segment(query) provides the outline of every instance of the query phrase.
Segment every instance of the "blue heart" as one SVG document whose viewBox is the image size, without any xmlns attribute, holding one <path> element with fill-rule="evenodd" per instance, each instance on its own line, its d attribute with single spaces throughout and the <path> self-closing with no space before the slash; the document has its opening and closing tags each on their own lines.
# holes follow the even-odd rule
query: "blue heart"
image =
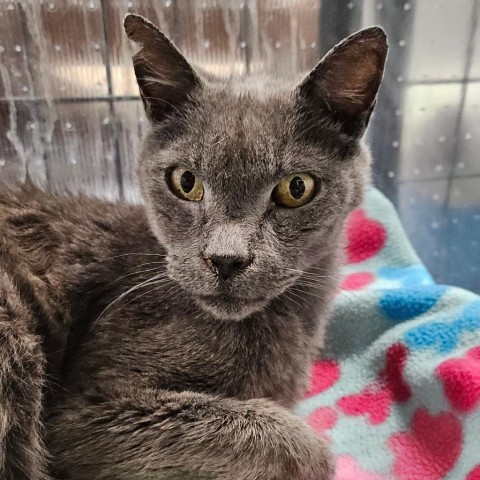
<svg viewBox="0 0 480 480">
<path fill-rule="evenodd" d="M 467 332 L 472 332 L 480 329 L 480 300 L 477 300 L 466 307 L 458 319 L 451 322 L 434 322 L 419 326 L 409 331 L 405 335 L 405 341 L 411 349 L 423 349 L 431 347 L 435 347 L 439 353 L 444 353 L 449 352 L 455 348 L 462 333 Z"/>
<path fill-rule="evenodd" d="M 418 286 L 414 288 L 403 288 L 388 290 L 387 289 L 380 300 L 379 305 L 382 311 L 388 319 L 395 322 L 399 322 L 414 318 L 426 312 L 433 307 L 446 290 L 446 287 L 434 285 L 429 285 L 425 286 Z"/>
</svg>

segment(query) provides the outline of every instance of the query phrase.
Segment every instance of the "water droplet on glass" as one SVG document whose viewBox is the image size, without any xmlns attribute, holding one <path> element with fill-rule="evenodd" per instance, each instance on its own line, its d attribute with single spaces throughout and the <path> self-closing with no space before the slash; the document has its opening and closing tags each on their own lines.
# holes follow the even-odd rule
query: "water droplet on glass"
<svg viewBox="0 0 480 480">
<path fill-rule="evenodd" d="M 435 167 L 435 171 L 438 172 L 444 171 L 443 170 L 443 166 L 441 165 L 436 165 Z"/>
<path fill-rule="evenodd" d="M 92 10 L 93 10 L 97 7 L 96 6 L 94 1 L 90 1 L 88 4 L 88 8 Z"/>
<path fill-rule="evenodd" d="M 439 228 L 440 227 L 440 223 L 436 221 L 433 221 L 431 224 L 431 228 L 435 230 Z"/>
<path fill-rule="evenodd" d="M 4 167 L 6 163 L 7 162 L 3 159 L 0 159 L 0 167 Z"/>
<path fill-rule="evenodd" d="M 348 10 L 349 9 L 353 9 L 354 8 L 354 4 L 353 2 L 349 2 L 347 5 Z"/>
<path fill-rule="evenodd" d="M 33 122 L 28 122 L 27 125 L 27 130 L 34 130 L 35 128 L 35 123 Z"/>
<path fill-rule="evenodd" d="M 472 138 L 472 134 L 468 133 L 466 133 L 464 137 L 466 141 L 467 140 L 470 140 Z"/>
<path fill-rule="evenodd" d="M 23 86 L 22 89 L 23 92 L 28 92 L 29 90 L 28 86 Z"/>
<path fill-rule="evenodd" d="M 409 3 L 405 3 L 403 7 L 405 11 L 409 11 L 411 8 L 411 4 Z"/>
<path fill-rule="evenodd" d="M 247 47 L 245 46 L 247 45 L 245 41 L 242 41 L 240 44 L 240 46 L 242 49 Z"/>
<path fill-rule="evenodd" d="M 442 143 L 446 141 L 446 137 L 442 135 L 442 137 L 441 135 L 438 139 L 440 143 L 441 142 Z"/>
<path fill-rule="evenodd" d="M 0 45 L 0 53 L 2 53 L 6 50 L 5 49 L 4 47 Z"/>
<path fill-rule="evenodd" d="M 390 178 L 394 178 L 395 176 L 395 172 L 391 171 L 388 172 L 388 177 Z"/>
<path fill-rule="evenodd" d="M 436 193 L 432 195 L 433 200 L 437 201 L 440 200 L 440 195 L 437 193 Z"/>
<path fill-rule="evenodd" d="M 70 163 L 74 165 L 77 164 L 77 159 L 75 158 L 70 158 Z"/>
<path fill-rule="evenodd" d="M 463 169 L 465 167 L 465 163 L 463 162 L 459 162 L 457 166 L 459 170 L 460 169 Z"/>
<path fill-rule="evenodd" d="M 392 143 L 392 147 L 394 148 L 398 148 L 400 146 L 400 142 L 396 140 L 397 141 L 393 141 Z"/>
<path fill-rule="evenodd" d="M 15 47 L 15 51 L 17 52 L 21 52 L 22 51 L 22 47 L 20 45 L 16 45 Z"/>
<path fill-rule="evenodd" d="M 281 42 L 279 41 L 278 40 L 275 44 L 275 48 L 277 48 L 277 49 L 281 47 Z"/>
<path fill-rule="evenodd" d="M 315 46 L 317 45 L 315 41 L 314 41 L 310 43 L 310 47 L 313 48 L 317 47 Z"/>
<path fill-rule="evenodd" d="M 48 5 L 48 9 L 51 11 L 55 10 L 55 6 L 56 7 L 54 3 L 52 2 L 51 1 Z"/>
<path fill-rule="evenodd" d="M 103 126 L 104 125 L 108 125 L 110 122 L 111 121 L 109 117 L 105 117 L 102 121 Z"/>
<path fill-rule="evenodd" d="M 402 40 L 399 41 L 398 44 L 400 47 L 404 47 L 406 45 L 406 41 L 402 39 Z"/>
<path fill-rule="evenodd" d="M 65 124 L 65 128 L 68 130 L 71 130 L 72 128 L 72 124 L 70 122 L 66 122 Z"/>
<path fill-rule="evenodd" d="M 61 50 L 61 46 L 57 44 L 56 46 L 55 44 L 55 51 L 60 52 Z"/>
<path fill-rule="evenodd" d="M 205 40 L 204 43 L 204 48 L 208 49 L 210 46 L 210 42 L 209 40 Z"/>
<path fill-rule="evenodd" d="M 14 6 L 11 2 L 7 7 L 7 10 L 14 10 Z"/>
<path fill-rule="evenodd" d="M 96 43 L 94 45 L 95 50 L 98 50 L 96 51 L 100 50 L 100 44 Z"/>
<path fill-rule="evenodd" d="M 128 3 L 127 1 L 127 8 L 129 9 L 133 7 L 133 2 L 129 1 Z"/>
<path fill-rule="evenodd" d="M 398 76 L 397 78 L 397 82 L 402 82 L 403 81 L 403 77 L 402 76 Z"/>
</svg>

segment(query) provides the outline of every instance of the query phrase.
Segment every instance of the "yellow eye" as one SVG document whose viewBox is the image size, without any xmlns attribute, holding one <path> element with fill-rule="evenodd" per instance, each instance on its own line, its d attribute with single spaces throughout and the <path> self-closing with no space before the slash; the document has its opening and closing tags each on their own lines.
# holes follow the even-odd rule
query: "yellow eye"
<svg viewBox="0 0 480 480">
<path fill-rule="evenodd" d="M 294 173 L 283 178 L 276 186 L 273 191 L 272 197 L 275 202 L 280 206 L 288 208 L 296 208 L 305 205 L 313 198 L 315 191 L 315 179 L 310 175 L 306 173 Z"/>
<path fill-rule="evenodd" d="M 181 167 L 176 167 L 169 173 L 169 185 L 173 193 L 178 197 L 185 200 L 198 202 L 202 200 L 204 192 L 204 189 L 202 181 L 190 171 Z"/>
</svg>

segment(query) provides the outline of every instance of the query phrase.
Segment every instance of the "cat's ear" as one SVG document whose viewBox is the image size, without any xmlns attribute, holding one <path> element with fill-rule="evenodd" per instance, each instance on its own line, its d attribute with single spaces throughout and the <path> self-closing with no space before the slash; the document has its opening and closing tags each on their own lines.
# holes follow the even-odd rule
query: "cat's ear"
<svg viewBox="0 0 480 480">
<path fill-rule="evenodd" d="M 140 46 L 140 50 L 133 56 L 133 64 L 142 100 L 144 104 L 146 113 L 151 121 L 159 123 L 165 120 L 167 116 L 175 112 L 179 112 L 188 101 L 193 91 L 202 87 L 202 82 L 199 77 L 182 54 L 164 34 L 153 24 L 141 16 L 128 13 L 124 21 L 124 27 L 128 37 Z"/>
<path fill-rule="evenodd" d="M 306 76 L 297 88 L 301 100 L 307 108 L 319 109 L 330 114 L 336 122 L 340 124 L 344 132 L 351 136 L 358 137 L 362 135 L 367 125 L 376 100 L 377 93 L 382 79 L 388 48 L 387 39 L 384 31 L 379 27 L 372 27 L 360 31 L 348 37 L 328 52 L 312 71 Z"/>
</svg>

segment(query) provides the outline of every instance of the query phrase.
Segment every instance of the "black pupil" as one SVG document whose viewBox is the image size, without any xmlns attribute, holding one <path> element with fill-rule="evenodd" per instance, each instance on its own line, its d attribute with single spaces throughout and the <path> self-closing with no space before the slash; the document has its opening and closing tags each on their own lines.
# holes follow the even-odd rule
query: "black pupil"
<svg viewBox="0 0 480 480">
<path fill-rule="evenodd" d="M 291 194 L 293 198 L 298 199 L 296 200 L 301 199 L 305 192 L 305 184 L 302 178 L 297 176 L 290 181 L 289 189 Z"/>
<path fill-rule="evenodd" d="M 195 176 L 189 171 L 185 171 L 182 175 L 180 180 L 180 184 L 182 189 L 185 193 L 190 193 L 193 188 L 195 184 Z"/>
</svg>

